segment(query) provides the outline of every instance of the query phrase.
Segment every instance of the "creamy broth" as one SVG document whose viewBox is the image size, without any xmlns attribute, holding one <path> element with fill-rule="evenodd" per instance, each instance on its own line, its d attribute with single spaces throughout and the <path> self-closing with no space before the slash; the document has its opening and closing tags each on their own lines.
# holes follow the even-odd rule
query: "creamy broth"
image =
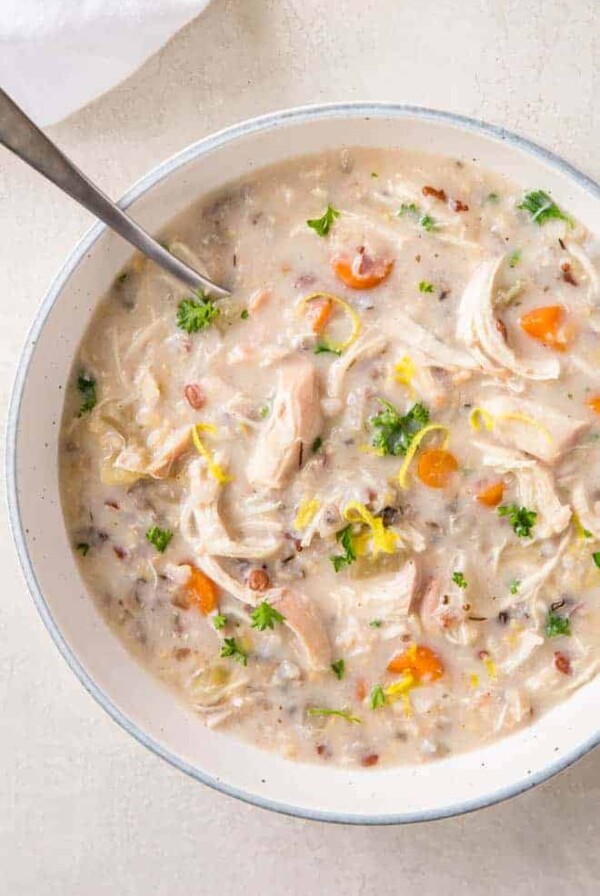
<svg viewBox="0 0 600 896">
<path fill-rule="evenodd" d="M 470 162 L 398 151 L 356 149 L 302 158 L 263 170 L 196 204 L 168 228 L 163 237 L 175 254 L 232 287 L 232 297 L 213 303 L 190 293 L 152 264 L 136 257 L 117 279 L 92 320 L 75 360 L 62 423 L 60 459 L 64 514 L 83 580 L 108 622 L 136 656 L 197 711 L 207 724 L 294 759 L 368 767 L 427 760 L 478 746 L 529 722 L 597 673 L 600 652 L 600 409 L 597 241 L 534 184 L 523 188 Z"/>
</svg>

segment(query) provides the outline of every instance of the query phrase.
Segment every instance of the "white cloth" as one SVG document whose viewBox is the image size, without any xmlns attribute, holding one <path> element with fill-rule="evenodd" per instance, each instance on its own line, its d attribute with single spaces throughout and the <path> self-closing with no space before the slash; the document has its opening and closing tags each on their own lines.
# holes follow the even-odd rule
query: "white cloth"
<svg viewBox="0 0 600 896">
<path fill-rule="evenodd" d="M 211 0 L 0 0 L 0 84 L 38 124 L 48 124 L 60 120 L 127 77 L 166 42 L 174 33 L 203 10 Z"/>
</svg>

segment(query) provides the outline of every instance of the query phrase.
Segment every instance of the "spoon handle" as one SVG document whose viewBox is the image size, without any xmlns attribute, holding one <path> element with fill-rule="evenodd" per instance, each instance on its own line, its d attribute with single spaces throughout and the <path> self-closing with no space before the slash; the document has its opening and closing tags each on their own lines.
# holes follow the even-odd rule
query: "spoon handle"
<svg viewBox="0 0 600 896">
<path fill-rule="evenodd" d="M 200 274 L 166 250 L 91 182 L 25 114 L 15 102 L 0 87 L 0 143 L 11 151 L 70 196 L 144 254 L 191 289 L 202 289 L 217 297 L 227 296 L 229 292 Z"/>
</svg>

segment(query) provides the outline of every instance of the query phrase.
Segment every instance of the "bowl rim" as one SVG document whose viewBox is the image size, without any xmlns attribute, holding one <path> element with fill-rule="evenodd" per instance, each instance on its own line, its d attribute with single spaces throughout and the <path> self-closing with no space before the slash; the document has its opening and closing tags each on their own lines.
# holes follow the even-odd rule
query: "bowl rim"
<svg viewBox="0 0 600 896">
<path fill-rule="evenodd" d="M 33 319 L 20 355 L 8 409 L 6 437 L 6 473 L 9 522 L 18 557 L 25 581 L 39 615 L 61 655 L 83 686 L 112 719 L 141 744 L 179 770 L 217 791 L 256 806 L 294 817 L 340 824 L 385 825 L 431 821 L 460 815 L 497 804 L 532 789 L 570 766 L 600 743 L 600 730 L 559 759 L 545 765 L 527 778 L 474 799 L 466 800 L 431 810 L 380 814 L 351 814 L 326 810 L 315 810 L 288 804 L 245 791 L 215 778 L 189 763 L 149 735 L 125 715 L 89 674 L 61 633 L 39 584 L 29 552 L 21 514 L 17 480 L 17 448 L 22 399 L 31 361 L 47 319 L 61 291 L 84 257 L 108 228 L 101 222 L 96 222 L 80 239 L 53 279 Z M 156 166 L 134 183 L 116 204 L 126 209 L 174 171 L 207 153 L 239 139 L 291 123 L 295 124 L 350 117 L 413 118 L 450 125 L 454 128 L 508 143 L 556 169 L 600 201 L 600 184 L 557 154 L 543 146 L 503 127 L 451 112 L 413 105 L 389 102 L 350 101 L 307 105 L 267 113 L 224 128 L 193 143 Z"/>
</svg>

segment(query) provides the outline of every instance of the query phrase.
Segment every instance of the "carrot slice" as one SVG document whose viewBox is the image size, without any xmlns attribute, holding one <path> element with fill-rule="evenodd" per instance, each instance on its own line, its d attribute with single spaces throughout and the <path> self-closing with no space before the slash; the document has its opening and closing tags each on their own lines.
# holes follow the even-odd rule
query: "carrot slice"
<svg viewBox="0 0 600 896">
<path fill-rule="evenodd" d="M 372 258 L 360 250 L 354 258 L 346 256 L 334 256 L 331 262 L 332 269 L 336 275 L 346 286 L 358 290 L 371 289 L 382 283 L 390 275 L 394 262 L 390 260 Z"/>
<path fill-rule="evenodd" d="M 504 484 L 501 480 L 488 486 L 477 494 L 476 498 L 479 503 L 487 507 L 495 507 L 499 504 L 503 497 L 504 489 Z"/>
<path fill-rule="evenodd" d="M 325 299 L 320 302 L 313 302 L 310 311 L 312 318 L 312 329 L 315 334 L 320 334 L 324 329 L 332 316 L 334 303 L 329 299 Z"/>
<path fill-rule="evenodd" d="M 192 565 L 190 577 L 186 583 L 185 594 L 189 607 L 195 606 L 203 615 L 207 615 L 218 607 L 218 596 L 217 587 L 213 581 L 204 573 L 196 567 Z"/>
<path fill-rule="evenodd" d="M 600 414 L 600 395 L 589 398 L 586 402 L 587 406 L 591 408 L 595 413 Z"/>
<path fill-rule="evenodd" d="M 417 470 L 420 480 L 426 485 L 432 488 L 444 488 L 447 484 L 450 477 L 459 467 L 458 461 L 452 453 L 444 449 L 436 448 L 425 450 L 419 457 Z"/>
<path fill-rule="evenodd" d="M 544 306 L 533 309 L 522 316 L 519 322 L 522 329 L 528 336 L 558 351 L 565 351 L 567 343 L 562 326 L 565 314 L 563 306 Z"/>
<path fill-rule="evenodd" d="M 388 671 L 397 674 L 410 672 L 419 683 L 432 682 L 442 677 L 444 673 L 444 664 L 439 655 L 432 649 L 424 645 L 411 645 L 406 651 L 392 658 L 387 667 Z"/>
</svg>

